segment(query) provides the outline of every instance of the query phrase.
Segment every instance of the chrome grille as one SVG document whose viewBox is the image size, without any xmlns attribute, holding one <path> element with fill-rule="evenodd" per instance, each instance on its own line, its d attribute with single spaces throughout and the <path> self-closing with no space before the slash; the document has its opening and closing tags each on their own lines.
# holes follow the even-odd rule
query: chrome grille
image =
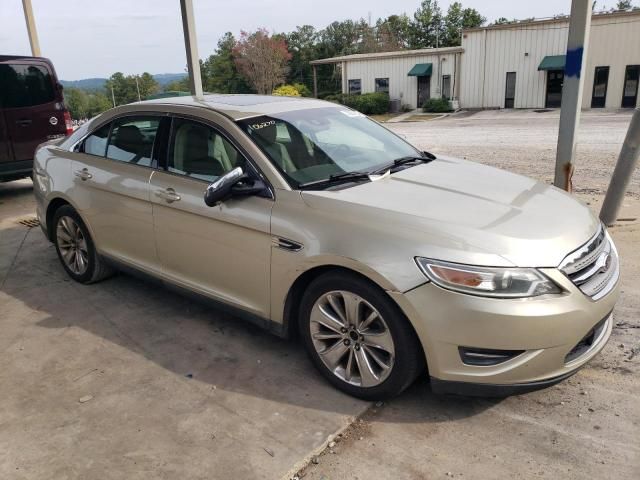
<svg viewBox="0 0 640 480">
<path fill-rule="evenodd" d="M 619 276 L 619 265 L 617 252 L 614 245 L 604 227 L 601 226 L 596 234 L 584 245 L 568 255 L 559 266 L 560 270 L 586 295 L 595 300 L 602 298 L 615 286 Z"/>
</svg>

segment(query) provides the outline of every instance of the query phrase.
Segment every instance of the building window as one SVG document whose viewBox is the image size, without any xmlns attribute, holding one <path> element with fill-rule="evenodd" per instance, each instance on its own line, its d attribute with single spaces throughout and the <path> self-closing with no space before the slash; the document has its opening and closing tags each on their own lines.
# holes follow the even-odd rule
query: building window
<svg viewBox="0 0 640 480">
<path fill-rule="evenodd" d="M 350 94 L 357 95 L 361 94 L 361 80 L 359 79 L 352 79 L 348 80 L 348 93 Z"/>
<path fill-rule="evenodd" d="M 450 100 L 451 96 L 451 79 L 450 75 L 443 75 L 442 78 L 442 98 L 449 100 Z"/>
<path fill-rule="evenodd" d="M 385 93 L 389 94 L 389 79 L 387 78 L 376 78 L 375 81 L 375 92 Z"/>
</svg>

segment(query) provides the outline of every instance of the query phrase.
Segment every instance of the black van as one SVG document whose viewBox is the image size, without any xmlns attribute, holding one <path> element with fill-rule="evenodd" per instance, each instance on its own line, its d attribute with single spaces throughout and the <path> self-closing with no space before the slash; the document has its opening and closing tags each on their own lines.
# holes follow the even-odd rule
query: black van
<svg viewBox="0 0 640 480">
<path fill-rule="evenodd" d="M 38 57 L 0 56 L 0 181 L 8 181 L 31 176 L 34 151 L 40 143 L 70 134 L 73 129 L 70 115 L 64 106 L 62 86 L 58 81 L 54 68 L 50 60 Z"/>
</svg>

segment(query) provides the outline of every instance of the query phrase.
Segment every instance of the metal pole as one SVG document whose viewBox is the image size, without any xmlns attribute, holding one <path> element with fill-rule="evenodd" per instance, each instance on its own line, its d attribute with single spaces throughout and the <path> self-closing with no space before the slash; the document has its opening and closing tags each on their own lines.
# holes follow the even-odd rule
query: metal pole
<svg viewBox="0 0 640 480">
<path fill-rule="evenodd" d="M 22 2 L 29 39 L 32 55 L 37 57 L 41 56 L 41 52 L 32 7 L 31 0 L 23 0 Z"/>
<path fill-rule="evenodd" d="M 574 167 L 573 162 L 575 154 L 576 136 L 580 120 L 582 96 L 584 79 L 581 74 L 586 61 L 592 11 L 591 0 L 572 0 L 563 85 L 555 171 L 554 185 L 567 191 L 571 191 L 571 179 Z"/>
<path fill-rule="evenodd" d="M 114 92 L 113 85 L 111 85 L 111 89 L 112 97 L 113 106 L 115 109 L 116 105 Z"/>
<path fill-rule="evenodd" d="M 141 100 L 139 85 L 138 80 L 138 76 L 136 75 L 135 79 L 137 91 L 138 99 L 139 103 Z"/>
<path fill-rule="evenodd" d="M 313 86 L 314 98 L 317 98 L 318 94 L 317 83 L 317 69 L 316 65 L 313 65 L 312 69 L 313 73 Z"/>
<path fill-rule="evenodd" d="M 640 108 L 637 108 L 634 113 L 630 124 L 614 171 L 600 212 L 600 218 L 602 222 L 609 226 L 615 222 L 633 173 L 640 157 Z"/>
<path fill-rule="evenodd" d="M 180 0 L 181 13 L 182 17 L 183 29 L 190 86 L 191 93 L 197 98 L 203 98 L 203 91 L 198 53 L 192 0 Z"/>
</svg>

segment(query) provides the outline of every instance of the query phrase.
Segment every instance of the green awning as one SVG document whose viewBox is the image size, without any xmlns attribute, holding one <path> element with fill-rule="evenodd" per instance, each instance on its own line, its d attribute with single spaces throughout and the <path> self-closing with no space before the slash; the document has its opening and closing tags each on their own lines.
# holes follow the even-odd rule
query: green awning
<svg viewBox="0 0 640 480">
<path fill-rule="evenodd" d="M 553 70 L 564 70 L 565 67 L 566 55 L 554 55 L 552 56 L 545 56 L 542 61 L 538 67 L 538 71 Z"/>
<path fill-rule="evenodd" d="M 424 63 L 422 64 L 417 64 L 408 72 L 408 76 L 430 76 L 432 73 L 432 63 Z"/>
</svg>

